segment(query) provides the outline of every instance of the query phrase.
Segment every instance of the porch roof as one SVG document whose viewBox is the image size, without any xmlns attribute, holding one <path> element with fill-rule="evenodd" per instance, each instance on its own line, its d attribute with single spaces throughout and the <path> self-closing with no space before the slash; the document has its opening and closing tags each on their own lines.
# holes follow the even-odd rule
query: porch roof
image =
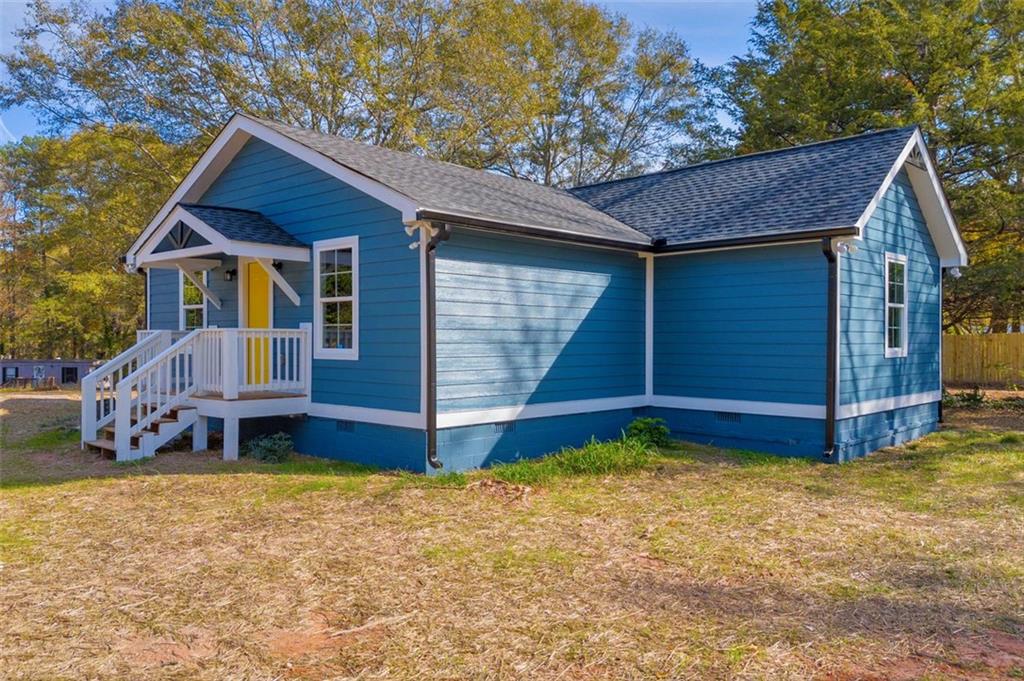
<svg viewBox="0 0 1024 681">
<path fill-rule="evenodd" d="M 274 222 L 262 214 L 256 211 L 226 207 L 196 204 L 181 203 L 177 204 L 229 240 L 304 248 L 305 245 Z"/>
<path fill-rule="evenodd" d="M 228 207 L 186 203 L 178 203 L 143 244 L 129 265 L 136 267 L 180 268 L 191 271 L 206 269 L 216 266 L 225 255 L 263 259 L 309 262 L 311 248 L 294 237 L 266 216 L 256 211 Z"/>
</svg>

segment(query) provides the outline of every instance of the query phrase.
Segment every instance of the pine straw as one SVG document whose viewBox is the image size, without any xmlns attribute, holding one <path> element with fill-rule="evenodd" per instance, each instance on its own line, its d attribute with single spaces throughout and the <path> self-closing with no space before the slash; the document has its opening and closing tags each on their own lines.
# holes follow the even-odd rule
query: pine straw
<svg viewBox="0 0 1024 681">
<path fill-rule="evenodd" d="M 7 678 L 185 679 L 468 678 L 832 678 L 1004 677 L 1024 670 L 1024 444 L 999 444 L 999 434 L 947 432 L 848 466 L 822 466 L 686 445 L 637 474 L 561 479 L 520 494 L 494 483 L 428 485 L 411 476 L 353 473 L 309 475 L 249 464 L 225 468 L 187 454 L 171 454 L 146 469 L 113 467 L 114 477 L 42 484 L 5 490 L 0 498 L 0 604 L 0 666 Z M 190 460 L 207 474 L 185 473 Z"/>
</svg>

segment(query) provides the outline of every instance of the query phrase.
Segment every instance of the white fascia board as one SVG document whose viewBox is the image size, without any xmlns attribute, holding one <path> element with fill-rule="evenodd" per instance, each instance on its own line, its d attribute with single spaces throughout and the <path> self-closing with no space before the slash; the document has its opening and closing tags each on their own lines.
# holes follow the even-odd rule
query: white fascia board
<svg viewBox="0 0 1024 681">
<path fill-rule="evenodd" d="M 236 113 L 225 126 L 128 250 L 129 261 L 139 252 L 152 235 L 179 203 L 197 201 L 250 138 L 258 138 L 400 211 L 404 222 L 415 220 L 419 208 L 413 199 L 381 183 L 355 171 L 304 145 L 254 120 Z"/>
<path fill-rule="evenodd" d="M 198 258 L 180 257 L 180 253 L 174 252 L 177 257 L 159 260 L 149 259 L 145 265 L 145 269 L 177 269 L 180 267 L 193 272 L 212 269 L 220 266 L 222 263 L 222 259 L 206 258 Z"/>
<path fill-rule="evenodd" d="M 966 266 L 968 259 L 966 250 L 940 181 L 921 133 L 918 128 L 908 141 L 876 193 L 857 221 L 858 237 L 863 236 L 863 231 L 885 193 L 901 170 L 905 165 L 931 236 L 939 254 L 941 267 Z M 907 162 L 911 152 L 916 148 L 925 166 L 923 170 Z"/>
</svg>

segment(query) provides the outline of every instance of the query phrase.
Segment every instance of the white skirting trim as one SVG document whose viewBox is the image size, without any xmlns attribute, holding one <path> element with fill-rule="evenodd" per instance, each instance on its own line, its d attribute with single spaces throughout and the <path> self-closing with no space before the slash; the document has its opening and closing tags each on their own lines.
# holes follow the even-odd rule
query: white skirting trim
<svg viewBox="0 0 1024 681">
<path fill-rule="evenodd" d="M 615 410 L 646 406 L 649 399 L 643 395 L 632 396 L 532 404 L 479 410 L 438 413 L 438 428 L 446 428 L 516 420 Z"/>
<path fill-rule="evenodd" d="M 940 401 L 943 397 L 940 390 L 865 401 L 847 405 L 841 405 L 838 409 L 838 419 L 843 419 L 896 409 L 903 408 Z"/>
<path fill-rule="evenodd" d="M 821 405 L 810 405 L 804 404 L 703 398 L 659 395 L 655 395 L 651 397 L 650 406 L 705 411 L 728 412 L 734 413 L 816 419 L 823 419 L 825 415 L 825 407 Z"/>
<path fill-rule="evenodd" d="M 280 398 L 251 400 L 228 400 L 197 398 L 191 398 L 188 402 L 189 406 L 196 407 L 200 416 L 223 418 L 227 417 L 244 418 L 251 418 L 284 415 L 302 414 L 307 413 L 309 403 L 305 397 Z"/>
<path fill-rule="evenodd" d="M 823 419 L 825 414 L 824 405 L 719 399 L 661 395 L 636 395 L 632 396 L 531 404 L 476 410 L 438 413 L 438 428 L 450 428 L 508 421 L 570 415 L 647 406 L 666 408 L 812 419 Z M 425 416 L 421 413 L 358 407 L 314 402 L 306 408 L 290 412 L 281 411 L 282 405 L 266 405 L 276 413 L 296 413 L 304 411 L 313 416 L 417 429 L 425 429 Z M 836 418 L 845 419 L 885 411 L 941 401 L 941 390 L 918 393 L 839 406 Z M 215 416 L 223 415 L 200 408 L 200 413 Z M 246 413 L 236 413 L 240 417 L 251 416 Z M 256 406 L 261 401 L 247 403 Z M 232 403 L 218 402 L 218 406 Z"/>
<path fill-rule="evenodd" d="M 422 430 L 426 428 L 426 416 L 418 412 L 410 412 L 312 402 L 308 406 L 308 415 L 339 420 L 346 420 Z"/>
</svg>

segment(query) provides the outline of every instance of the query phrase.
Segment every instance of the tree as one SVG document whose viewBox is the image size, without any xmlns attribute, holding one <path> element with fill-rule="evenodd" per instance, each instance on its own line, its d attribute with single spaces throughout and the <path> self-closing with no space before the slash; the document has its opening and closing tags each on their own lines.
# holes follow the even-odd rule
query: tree
<svg viewBox="0 0 1024 681">
<path fill-rule="evenodd" d="M 153 134 L 166 143 L 189 147 L 194 155 L 209 142 L 234 110 L 393 148 L 518 175 L 553 184 L 599 179 L 662 164 L 701 119 L 691 63 L 679 38 L 650 31 L 635 35 L 624 20 L 577 0 L 481 0 L 471 3 L 448 0 L 121 0 L 111 11 L 96 14 L 82 4 L 55 6 L 39 0 L 14 52 L 1 57 L 11 78 L 0 90 L 0 105 L 22 104 L 33 107 L 54 133 L 102 124 L 129 136 Z M 154 171 L 179 179 L 153 157 Z"/>
<path fill-rule="evenodd" d="M 969 249 L 972 263 L 961 280 L 947 282 L 945 327 L 965 329 L 985 326 L 1004 331 L 1009 321 L 1024 321 L 1024 67 L 1024 4 L 1010 0 L 780 0 L 760 3 L 749 52 L 716 73 L 722 103 L 739 124 L 739 150 L 752 151 L 858 133 L 871 129 L 916 124 L 924 131 Z"/>
<path fill-rule="evenodd" d="M 5 291 L 0 316 L 0 353 L 27 356 L 110 356 L 131 341 L 135 330 L 143 325 L 142 277 L 126 274 L 119 259 L 156 208 L 151 197 L 166 195 L 173 187 L 166 176 L 152 172 L 153 160 L 179 174 L 191 159 L 171 145 L 138 131 L 92 126 L 66 138 L 33 137 L 0 150 L 3 213 L 0 219 L 0 271 L 4 272 Z"/>
</svg>

